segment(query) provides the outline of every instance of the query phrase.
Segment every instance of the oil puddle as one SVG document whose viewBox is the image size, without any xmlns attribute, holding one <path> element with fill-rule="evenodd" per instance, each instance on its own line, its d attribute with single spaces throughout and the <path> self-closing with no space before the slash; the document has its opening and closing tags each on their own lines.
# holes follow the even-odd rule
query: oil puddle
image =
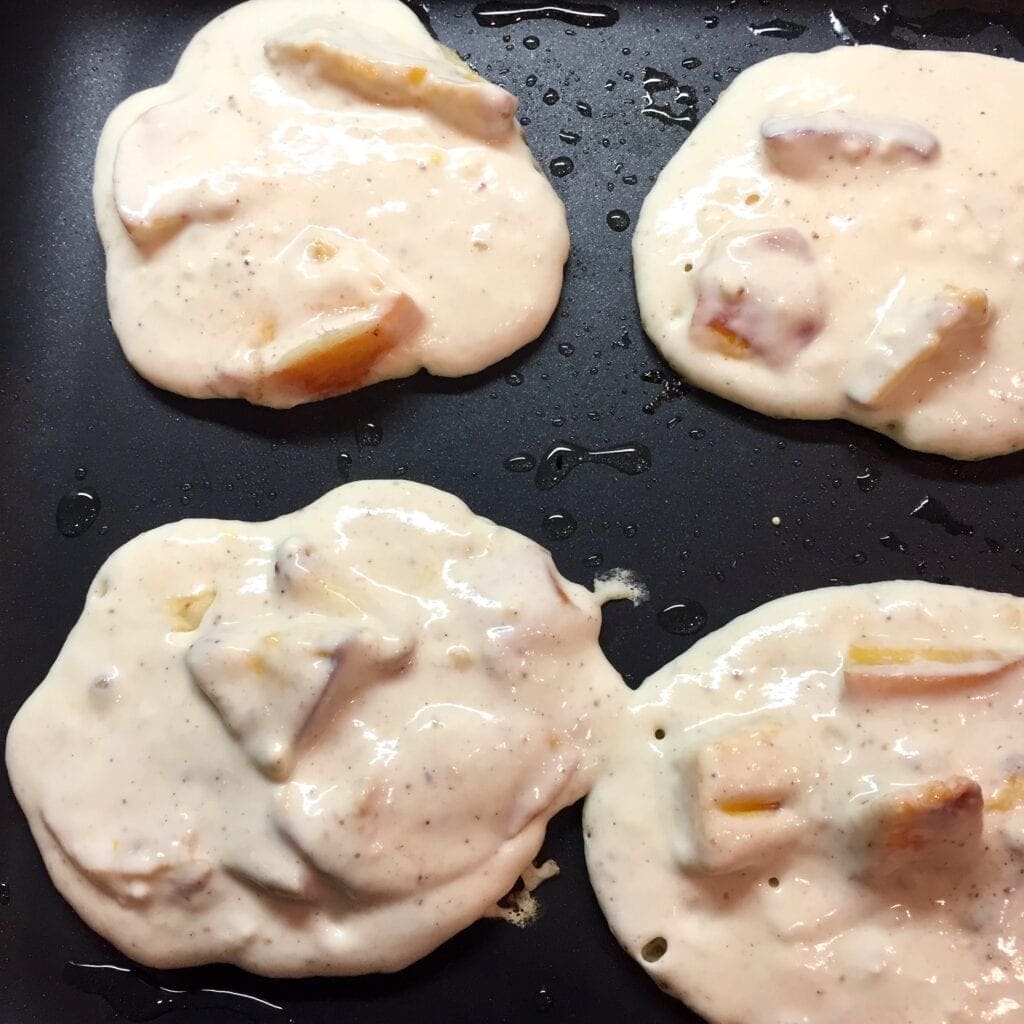
<svg viewBox="0 0 1024 1024">
<path fill-rule="evenodd" d="M 641 114 L 666 123 L 677 125 L 690 130 L 695 127 L 699 119 L 697 93 L 691 86 L 682 85 L 670 74 L 648 66 L 644 73 L 643 85 L 645 94 Z"/>
<path fill-rule="evenodd" d="M 99 514 L 101 504 L 97 495 L 85 490 L 67 492 L 59 500 L 56 512 L 56 524 L 59 531 L 64 537 L 74 538 L 82 535 L 92 526 Z"/>
<path fill-rule="evenodd" d="M 757 37 L 777 38 L 789 41 L 797 39 L 806 32 L 807 26 L 780 18 L 776 18 L 759 24 L 752 24 L 748 26 L 751 33 Z"/>
<path fill-rule="evenodd" d="M 665 405 L 674 401 L 686 395 L 688 389 L 682 379 L 677 377 L 666 379 L 661 370 L 655 369 L 641 374 L 641 379 L 646 383 L 661 385 L 661 392 L 642 406 L 642 411 L 648 415 L 653 415 Z M 669 425 L 673 425 L 677 420 L 672 420 Z"/>
<path fill-rule="evenodd" d="M 599 449 L 588 449 L 571 442 L 559 442 L 552 446 L 542 458 L 538 466 L 535 481 L 538 488 L 542 490 L 551 489 L 567 477 L 576 467 L 585 463 L 592 463 L 609 466 L 628 475 L 638 475 L 647 471 L 651 465 L 651 453 L 647 447 L 639 444 Z"/>
<path fill-rule="evenodd" d="M 941 501 L 930 496 L 926 496 L 912 511 L 911 515 L 933 525 L 939 526 L 949 534 L 955 536 L 973 536 L 975 532 L 974 527 L 955 518 Z"/>
<path fill-rule="evenodd" d="M 68 962 L 61 973 L 64 982 L 81 991 L 102 997 L 115 1013 L 134 1024 L 155 1020 L 167 1014 L 179 1011 L 226 1011 L 230 1017 L 255 1024 L 295 1024 L 282 1006 L 248 994 L 226 990 L 207 988 L 192 990 L 179 990 L 153 984 L 131 969 L 114 965 Z"/>
<path fill-rule="evenodd" d="M 837 8 L 829 8 L 828 19 L 834 33 L 844 44 L 883 44 L 899 48 L 913 48 L 917 42 L 907 40 L 900 31 L 921 37 L 936 36 L 953 39 L 964 39 L 993 26 L 1003 27 L 1018 42 L 1024 43 L 1024 13 L 1014 12 L 1007 9 L 984 11 L 963 8 L 943 9 L 919 15 L 899 14 L 892 3 L 883 3 L 864 20 Z"/>
<path fill-rule="evenodd" d="M 474 6 L 473 13 L 479 25 L 486 27 L 505 27 L 519 23 L 525 20 L 548 19 L 560 21 L 578 28 L 599 28 L 613 26 L 619 19 L 618 11 L 607 5 L 563 2 L 559 4 L 513 5 L 498 3 L 481 3 Z"/>
</svg>

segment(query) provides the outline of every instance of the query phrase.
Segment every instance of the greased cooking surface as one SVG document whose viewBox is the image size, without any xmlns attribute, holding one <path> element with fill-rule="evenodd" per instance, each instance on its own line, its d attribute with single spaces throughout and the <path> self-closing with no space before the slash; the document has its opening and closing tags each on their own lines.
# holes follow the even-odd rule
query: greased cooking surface
<svg viewBox="0 0 1024 1024">
<path fill-rule="evenodd" d="M 622 209 L 635 226 L 641 199 L 687 133 L 645 108 L 648 66 L 693 91 L 692 109 L 654 81 L 649 91 L 658 106 L 703 117 L 736 69 L 789 49 L 826 49 L 837 41 L 826 10 L 816 5 L 619 5 L 619 23 L 595 32 L 542 19 L 494 29 L 477 25 L 468 3 L 431 3 L 430 18 L 439 36 L 520 99 L 528 139 L 544 171 L 555 157 L 570 157 L 574 170 L 551 183 L 570 209 L 576 245 L 563 302 L 546 338 L 484 374 L 452 382 L 421 376 L 283 413 L 224 402 L 197 403 L 150 390 L 131 371 L 106 322 L 102 258 L 84 192 L 103 119 L 126 95 L 167 80 L 184 45 L 220 8 L 196 2 L 155 19 L 149 2 L 39 7 L 12 25 L 19 52 L 39 56 L 8 93 L 15 134 L 9 202 L 0 207 L 12 261 L 0 287 L 9 316 L 0 355 L 7 401 L 0 405 L 20 443 L 0 450 L 6 483 L 1 523 L 13 567 L 0 581 L 3 621 L 25 624 L 34 642 L 3 648 L 6 720 L 45 674 L 78 614 L 90 580 L 109 552 L 141 531 L 189 515 L 260 521 L 293 510 L 342 480 L 408 474 L 457 493 L 477 511 L 547 544 L 566 577 L 589 581 L 594 565 L 644 565 L 652 601 L 638 609 L 609 605 L 604 638 L 613 659 L 636 683 L 701 635 L 670 634 L 657 624 L 660 609 L 694 599 L 707 611 L 706 631 L 779 594 L 783 577 L 796 589 L 917 574 L 1001 590 L 1019 590 L 1015 533 L 1020 458 L 959 465 L 909 452 L 848 424 L 773 423 L 697 389 L 676 389 L 674 374 L 642 336 L 634 309 L 628 230 L 617 234 L 606 223 L 609 212 Z M 676 1000 L 663 996 L 611 941 L 583 874 L 576 808 L 555 819 L 545 849 L 564 869 L 538 893 L 547 910 L 523 942 L 509 941 L 502 922 L 482 922 L 400 977 L 277 982 L 216 968 L 162 972 L 63 971 L 65 961 L 128 964 L 81 921 L 50 883 L 24 827 L 0 832 L 1 927 L 16 952 L 6 964 L 0 1012 L 18 1020 L 36 1005 L 87 1024 L 111 1017 L 103 990 L 120 1018 L 143 1017 L 131 996 L 151 992 L 150 1015 L 174 1002 L 182 1020 L 261 1019 L 259 1006 L 212 993 L 172 996 L 151 986 L 240 990 L 285 1007 L 273 1020 L 334 1021 L 341 1007 L 350 1021 L 418 1019 L 424 1004 L 459 1006 L 467 1019 L 598 1020 L 643 1012 L 649 1020 L 694 1020 Z M 873 9 L 838 8 L 841 22 L 861 39 L 1019 55 L 1020 45 L 1001 27 L 964 29 L 969 17 L 931 18 L 928 38 L 892 23 L 914 20 L 911 8 L 875 24 Z M 535 489 L 533 474 L 505 471 L 504 461 L 525 452 L 539 463 L 555 441 L 601 450 L 639 442 L 651 451 L 650 469 L 636 477 L 584 464 L 547 492 Z M 65 541 L 53 523 L 60 495 L 80 491 L 94 495 L 100 510 L 83 534 Z M 808 29 L 793 41 L 749 31 L 775 18 Z M 572 514 L 576 530 L 551 542 L 542 523 L 557 510 Z M 576 922 L 567 957 L 563 914 Z M 669 509 L 679 528 L 669 537 L 661 524 Z M 21 815 L 4 788 L 6 819 Z M 922 518 L 910 515 L 929 496 Z"/>
</svg>

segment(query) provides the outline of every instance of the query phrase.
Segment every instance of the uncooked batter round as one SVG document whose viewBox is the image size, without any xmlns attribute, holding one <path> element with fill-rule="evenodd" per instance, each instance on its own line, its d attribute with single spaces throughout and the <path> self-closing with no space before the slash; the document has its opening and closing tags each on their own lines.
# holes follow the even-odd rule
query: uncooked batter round
<svg viewBox="0 0 1024 1024">
<path fill-rule="evenodd" d="M 1016 61 L 968 53 L 907 51 L 860 46 L 772 58 L 739 74 L 661 174 L 643 206 L 633 243 L 638 298 L 645 328 L 670 364 L 700 386 L 771 416 L 813 419 L 844 418 L 890 435 L 909 448 L 977 459 L 1024 448 L 1024 142 L 1010 98 L 1024 89 L 1024 68 Z"/>
<path fill-rule="evenodd" d="M 594 594 L 561 578 L 543 547 L 479 517 L 452 496 L 421 485 L 379 480 L 343 486 L 302 510 L 266 523 L 188 520 L 146 533 L 115 552 L 97 575 L 80 618 L 49 674 L 13 720 L 7 743 L 8 773 L 54 882 L 87 922 L 135 960 L 163 967 L 227 961 L 270 975 L 350 974 L 401 969 L 492 909 L 531 866 L 552 815 L 584 794 L 592 780 L 600 731 L 624 687 L 599 649 L 600 605 Z"/>
<path fill-rule="evenodd" d="M 589 873 L 610 926 L 627 951 L 664 987 L 715 1024 L 970 1024 L 1021 1019 L 1024 1006 L 1024 599 L 912 581 L 818 590 L 772 602 L 711 635 L 643 683 L 620 719 L 604 773 L 585 803 L 584 822 Z"/>
<path fill-rule="evenodd" d="M 517 99 L 481 77 L 432 37 L 401 0 L 250 0 L 212 20 L 190 43 L 169 83 L 131 96 L 111 114 L 100 141 L 95 168 L 95 213 L 107 256 L 107 287 L 112 323 L 129 360 L 141 375 L 163 388 L 196 397 L 241 397 L 258 404 L 289 407 L 425 369 L 443 376 L 474 374 L 539 336 L 558 300 L 569 242 L 564 207 L 536 165 L 516 121 Z"/>
</svg>

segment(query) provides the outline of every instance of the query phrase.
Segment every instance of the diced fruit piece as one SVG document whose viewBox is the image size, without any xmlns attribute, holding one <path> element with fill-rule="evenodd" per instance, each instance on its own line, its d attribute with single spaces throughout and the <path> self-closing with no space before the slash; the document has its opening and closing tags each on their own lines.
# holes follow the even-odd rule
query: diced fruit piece
<svg viewBox="0 0 1024 1024">
<path fill-rule="evenodd" d="M 845 693 L 861 696 L 913 696 L 977 686 L 989 681 L 995 675 L 1021 663 L 1024 655 L 990 649 L 946 648 L 936 646 L 894 647 L 877 644 L 855 644 L 850 647 L 844 665 Z"/>
<path fill-rule="evenodd" d="M 1008 812 L 1024 807 L 1024 776 L 1014 774 L 1009 776 L 1004 784 L 989 797 L 985 800 L 985 810 L 995 812 Z"/>
<path fill-rule="evenodd" d="M 252 348 L 244 350 L 245 365 L 259 365 L 259 399 L 262 404 L 283 407 L 340 394 L 362 385 L 378 361 L 397 346 L 413 339 L 426 320 L 420 308 L 400 286 L 387 283 L 395 274 L 387 260 L 368 245 L 335 229 L 310 225 L 301 230 L 272 260 L 283 279 L 281 286 L 267 298 L 267 305 L 252 331 Z"/>
<path fill-rule="evenodd" d="M 690 763 L 683 766 L 684 803 L 689 817 L 683 829 L 685 840 L 677 846 L 677 858 L 684 867 L 712 873 L 727 873 L 747 868 L 791 843 L 805 822 L 794 806 L 800 794 L 803 763 L 797 735 L 775 727 L 756 731 L 737 733 L 699 750 Z"/>
<path fill-rule="evenodd" d="M 425 108 L 441 119 L 474 136 L 489 140 L 505 138 L 512 130 L 519 101 L 503 89 L 483 79 L 454 54 L 424 36 L 422 43 L 398 38 L 380 28 L 366 34 L 340 21 L 311 19 L 295 25 L 268 41 L 264 49 L 269 61 L 278 64 L 292 63 L 308 67 L 312 73 L 365 99 L 386 105 Z"/>
<path fill-rule="evenodd" d="M 128 234 L 143 252 L 150 252 L 167 242 L 188 224 L 220 220 L 239 210 L 241 176 L 233 167 L 232 154 L 249 152 L 254 144 L 245 136 L 251 129 L 243 119 L 235 117 L 222 120 L 220 132 L 212 139 L 213 148 L 184 145 L 204 117 L 200 99 L 185 97 L 150 108 L 128 127 L 118 145 L 113 169 L 113 195 L 117 212 Z"/>
<path fill-rule="evenodd" d="M 345 324 L 332 327 L 306 342 L 287 349 L 268 365 L 263 382 L 264 399 L 273 401 L 275 393 L 283 398 L 283 405 L 295 398 L 324 398 L 344 393 L 360 385 L 376 362 L 393 347 L 413 333 L 421 319 L 420 309 L 408 295 L 400 293 L 384 297 L 368 309 L 351 311 Z"/>
<path fill-rule="evenodd" d="M 487 864 L 502 845 L 559 805 L 575 775 L 578 751 L 568 743 L 553 751 L 543 722 L 532 713 L 509 706 L 499 715 L 482 715 L 479 710 L 447 699 L 422 705 L 407 724 L 397 726 L 396 741 L 378 735 L 337 737 L 314 749 L 301 759 L 291 780 L 276 791 L 274 823 L 319 871 L 336 879 L 347 892 L 384 898 L 423 892 Z M 362 770 L 338 771 L 338 765 L 357 760 L 351 745 L 363 742 L 377 755 L 361 758 Z"/>
<path fill-rule="evenodd" d="M 973 338 L 988 319 L 988 301 L 985 292 L 977 290 L 962 290 L 952 286 L 936 289 L 902 283 L 893 293 L 882 308 L 875 326 L 865 344 L 865 350 L 846 375 L 845 393 L 855 401 L 868 407 L 876 407 L 884 401 L 895 386 L 916 366 L 936 353 L 941 346 Z"/>
<path fill-rule="evenodd" d="M 185 659 L 194 680 L 260 770 L 273 779 L 281 780 L 289 776 L 305 735 L 315 739 L 315 718 L 328 718 L 334 709 L 334 702 L 381 677 L 405 653 L 399 644 L 371 626 L 309 613 L 293 617 L 274 614 L 218 626 L 193 643 Z"/>
<path fill-rule="evenodd" d="M 327 577 L 323 554 L 298 537 L 289 537 L 279 544 L 275 555 L 274 572 L 282 597 L 294 598 L 301 604 L 311 602 L 316 606 L 323 607 L 325 603 L 331 613 L 345 617 L 363 617 L 363 611 L 340 587 Z"/>
<path fill-rule="evenodd" d="M 761 128 L 763 149 L 770 162 L 780 171 L 794 177 L 809 177 L 826 173 L 839 162 L 854 164 L 875 161 L 886 165 L 919 163 L 932 159 L 939 151 L 939 141 L 929 130 L 916 123 L 897 118 L 857 116 L 840 110 L 831 110 L 804 116 L 778 116 L 765 119 Z"/>
<path fill-rule="evenodd" d="M 62 832 L 45 813 L 44 822 L 50 834 L 68 860 L 94 884 L 124 904 L 138 904 L 164 900 L 194 899 L 210 878 L 213 866 L 200 851 L 194 833 L 190 832 L 168 844 L 154 845 L 154 840 L 128 821 L 118 822 L 112 832 L 95 822 L 87 831 Z"/>
<path fill-rule="evenodd" d="M 203 618 L 216 596 L 216 592 L 212 588 L 202 587 L 189 594 L 171 596 L 167 601 L 172 621 L 172 632 L 191 632 L 198 628 Z"/>
<path fill-rule="evenodd" d="M 689 330 L 695 344 L 738 358 L 756 356 L 775 366 L 786 365 L 821 332 L 826 318 L 823 285 L 807 239 L 796 230 L 785 228 L 729 236 L 719 241 L 696 275 L 697 300 Z"/>
<path fill-rule="evenodd" d="M 869 800 L 854 831 L 861 846 L 854 852 L 859 860 L 858 873 L 870 877 L 885 878 L 905 868 L 915 871 L 951 868 L 963 865 L 975 855 L 982 836 L 984 802 L 980 786 L 974 781 L 961 775 L 949 779 L 884 794 Z"/>
</svg>

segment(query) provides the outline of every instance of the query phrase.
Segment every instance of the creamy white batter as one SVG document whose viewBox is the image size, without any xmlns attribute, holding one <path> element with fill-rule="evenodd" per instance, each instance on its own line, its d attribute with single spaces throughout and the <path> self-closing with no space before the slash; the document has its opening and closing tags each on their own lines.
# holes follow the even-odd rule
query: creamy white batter
<svg viewBox="0 0 1024 1024">
<path fill-rule="evenodd" d="M 740 74 L 666 167 L 644 204 L 633 242 L 638 297 L 645 329 L 671 364 L 700 386 L 772 416 L 817 419 L 842 417 L 888 434 L 907 447 L 965 458 L 985 457 L 1024 448 L 1024 138 L 1017 129 L 1012 98 L 1024 89 L 1024 70 L 1017 61 L 967 53 L 904 51 L 862 46 L 775 57 Z"/>
<path fill-rule="evenodd" d="M 305 509 L 263 524 L 191 519 L 146 533 L 114 553 L 97 575 L 82 614 L 52 669 L 13 721 L 6 746 L 9 775 L 54 882 L 87 922 L 132 958 L 159 967 L 228 961 L 270 975 L 347 974 L 399 970 L 484 914 L 530 869 L 552 814 L 582 796 L 592 781 L 601 729 L 625 690 L 597 646 L 601 612 L 594 594 L 561 578 L 544 548 L 473 514 L 454 497 L 421 485 L 383 480 L 340 487 Z"/>
<path fill-rule="evenodd" d="M 715 1023 L 740 1024 L 961 1024 L 1022 1019 L 1024 1009 L 1024 599 L 913 581 L 815 591 L 772 602 L 712 635 L 652 676 L 635 693 L 584 813 L 589 872 L 603 909 L 618 939 L 660 985 Z"/>
<path fill-rule="evenodd" d="M 540 334 L 557 303 L 569 244 L 564 208 L 534 163 L 515 118 L 517 99 L 482 78 L 432 38 L 400 0 L 250 0 L 213 20 L 190 43 L 169 83 L 131 96 L 109 116 L 97 152 L 94 193 L 97 221 L 107 256 L 107 287 L 112 323 L 128 358 L 140 374 L 161 387 L 195 397 L 241 397 L 258 404 L 287 407 L 425 369 L 445 377 L 474 373 L 505 357 Z"/>
</svg>

